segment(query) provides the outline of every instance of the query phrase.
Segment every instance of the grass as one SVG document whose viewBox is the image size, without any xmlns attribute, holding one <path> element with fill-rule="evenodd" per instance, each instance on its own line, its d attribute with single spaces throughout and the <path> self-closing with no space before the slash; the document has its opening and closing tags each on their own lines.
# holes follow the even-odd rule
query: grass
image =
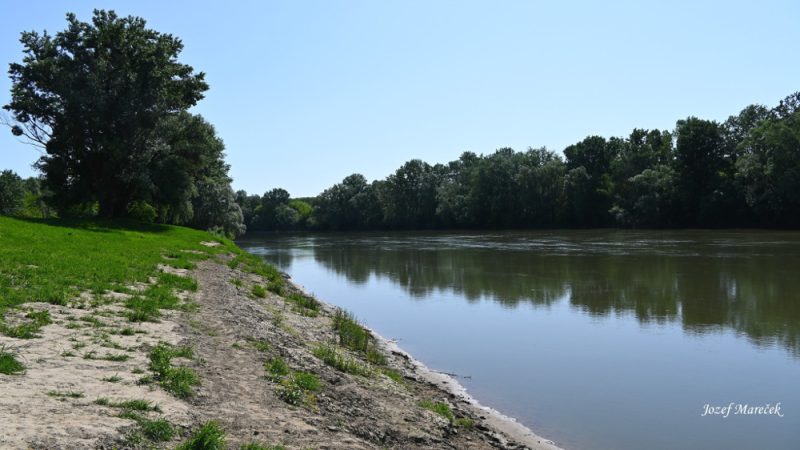
<svg viewBox="0 0 800 450">
<path fill-rule="evenodd" d="M 271 347 L 271 345 L 267 342 L 253 339 L 249 341 L 250 345 L 257 350 L 264 353 L 270 351 Z"/>
<path fill-rule="evenodd" d="M 210 253 L 241 251 L 230 241 L 221 239 L 223 245 L 213 248 L 203 246 L 199 242 L 216 239 L 205 232 L 181 227 L 161 225 L 144 225 L 134 222 L 118 221 L 52 219 L 41 220 L 0 217 L 0 238 L 4 242 L 0 249 L 0 315 L 6 309 L 29 301 L 64 304 L 82 292 L 100 294 L 136 282 L 147 282 L 149 277 L 157 274 L 157 264 L 162 263 L 175 266 L 189 266 L 193 260 L 204 258 Z M 179 259 L 166 261 L 161 256 L 166 253 L 179 255 Z M 158 283 L 167 285 L 172 281 L 162 277 Z M 185 250 L 195 250 L 204 254 L 189 253 Z"/>
<path fill-rule="evenodd" d="M 343 372 L 361 376 L 368 377 L 372 375 L 371 369 L 365 364 L 355 359 L 340 353 L 334 347 L 327 345 L 322 345 L 317 347 L 312 351 L 313 355 L 320 359 L 326 364 Z"/>
<path fill-rule="evenodd" d="M 269 360 L 265 363 L 265 368 L 267 372 L 267 377 L 270 381 L 277 382 L 281 381 L 284 377 L 288 376 L 291 372 L 291 370 L 283 359 L 279 357 L 276 357 Z"/>
<path fill-rule="evenodd" d="M 193 394 L 193 387 L 200 384 L 199 376 L 191 369 L 187 367 L 172 367 L 172 359 L 176 357 L 181 357 L 189 359 L 193 359 L 193 350 L 189 347 L 175 347 L 164 343 L 160 343 L 150 351 L 149 356 L 150 361 L 149 366 L 150 370 L 154 373 L 154 377 L 165 390 L 180 398 L 187 398 Z"/>
<path fill-rule="evenodd" d="M 322 384 L 318 377 L 314 374 L 309 372 L 293 372 L 285 361 L 281 357 L 276 357 L 269 360 L 264 364 L 267 373 L 267 377 L 271 382 L 280 383 L 275 393 L 284 401 L 292 405 L 303 405 L 311 406 L 316 403 L 316 399 L 313 393 L 322 390 Z"/>
<path fill-rule="evenodd" d="M 84 397 L 84 393 L 77 391 L 68 391 L 64 392 L 56 391 L 50 391 L 46 393 L 49 396 L 59 398 L 71 398 L 75 399 Z"/>
<path fill-rule="evenodd" d="M 299 294 L 293 293 L 285 297 L 286 300 L 293 304 L 295 310 L 303 315 L 313 317 L 318 315 L 320 308 L 320 303 L 314 298 Z"/>
<path fill-rule="evenodd" d="M 1 317 L 0 320 L 0 331 L 7 336 L 20 339 L 30 339 L 38 337 L 37 334 L 41 327 L 51 324 L 52 320 L 49 311 L 30 311 L 25 316 L 28 321 L 12 327 L 5 324 Z M 2 297 L 0 297 L 0 302 L 2 301 Z"/>
<path fill-rule="evenodd" d="M 11 375 L 22 374 L 25 370 L 25 366 L 16 359 L 17 355 L 18 354 L 8 349 L 4 346 L 0 346 L 0 374 Z"/>
<path fill-rule="evenodd" d="M 254 442 L 253 443 L 249 443 L 242 446 L 239 450 L 287 450 L 285 446 L 281 445 L 268 445 L 260 443 Z"/>
<path fill-rule="evenodd" d="M 139 433 L 151 441 L 156 442 L 166 442 L 172 440 L 175 434 L 175 430 L 170 422 L 162 418 L 153 420 L 149 419 L 141 414 L 131 410 L 127 410 L 119 415 L 119 417 L 134 420 L 139 427 Z"/>
<path fill-rule="evenodd" d="M 216 421 L 211 421 L 206 423 L 185 442 L 174 449 L 177 450 L 225 450 L 225 434 Z"/>
<path fill-rule="evenodd" d="M 106 398 L 99 398 L 93 402 L 97 405 L 134 411 L 148 412 L 151 411 L 160 411 L 159 407 L 149 401 L 141 399 L 135 399 L 119 401 L 112 401 Z"/>
<path fill-rule="evenodd" d="M 455 419 L 455 417 L 449 405 L 445 403 L 441 402 L 433 402 L 429 400 L 421 400 L 418 405 L 423 408 L 431 411 L 445 418 L 450 422 L 453 423 Z"/>
<path fill-rule="evenodd" d="M 351 313 L 341 309 L 337 309 L 334 314 L 333 319 L 333 328 L 339 339 L 339 344 L 354 351 L 366 353 L 369 347 L 370 341 L 372 337 L 368 331 L 363 327 Z"/>
<path fill-rule="evenodd" d="M 265 298 L 266 296 L 267 291 L 266 290 L 263 286 L 259 285 L 253 285 L 252 289 L 251 291 L 253 296 L 259 298 Z"/>
</svg>

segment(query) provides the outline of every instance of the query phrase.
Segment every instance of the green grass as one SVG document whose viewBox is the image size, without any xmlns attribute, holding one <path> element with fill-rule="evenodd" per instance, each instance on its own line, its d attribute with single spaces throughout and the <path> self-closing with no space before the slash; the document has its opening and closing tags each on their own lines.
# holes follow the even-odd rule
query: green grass
<svg viewBox="0 0 800 450">
<path fill-rule="evenodd" d="M 293 304 L 295 310 L 303 315 L 314 317 L 318 315 L 320 308 L 320 303 L 314 298 L 299 294 L 293 293 L 285 297 L 286 300 Z"/>
<path fill-rule="evenodd" d="M 441 402 L 433 402 L 429 400 L 423 400 L 419 402 L 419 406 L 423 408 L 431 411 L 445 418 L 450 422 L 454 422 L 455 418 L 453 413 L 449 405 L 445 403 Z"/>
<path fill-rule="evenodd" d="M 113 376 L 101 378 L 101 381 L 112 383 L 117 383 L 123 380 L 122 379 L 122 378 L 117 375 L 115 375 Z"/>
<path fill-rule="evenodd" d="M 29 301 L 63 304 L 85 291 L 98 294 L 125 286 L 134 282 L 147 282 L 149 276 L 156 275 L 158 263 L 181 266 L 190 266 L 192 261 L 206 257 L 202 254 L 189 253 L 184 250 L 193 250 L 205 253 L 241 252 L 231 241 L 217 239 L 205 232 L 181 227 L 161 225 L 143 225 L 135 222 L 117 221 L 51 219 L 43 220 L 0 217 L 0 239 L 4 243 L 0 248 L 0 315 L 8 308 Z M 224 244 L 214 248 L 202 246 L 200 241 L 219 240 Z M 165 261 L 161 254 L 180 255 L 176 260 Z M 159 283 L 177 282 L 160 277 Z"/>
<path fill-rule="evenodd" d="M 453 424 L 458 427 L 466 428 L 467 429 L 471 429 L 473 428 L 475 424 L 473 419 L 469 418 L 458 418 L 454 420 Z"/>
<path fill-rule="evenodd" d="M 316 348 L 312 351 L 313 355 L 320 359 L 328 365 L 346 373 L 368 377 L 373 373 L 367 365 L 353 358 L 339 352 L 331 346 L 323 345 Z"/>
<path fill-rule="evenodd" d="M 216 421 L 211 421 L 206 423 L 184 443 L 175 448 L 175 450 L 225 450 L 225 434 Z"/>
<path fill-rule="evenodd" d="M 249 443 L 242 446 L 239 450 L 287 450 L 286 446 L 280 445 L 268 445 L 260 443 L 254 442 L 253 443 Z"/>
<path fill-rule="evenodd" d="M 12 327 L 5 324 L 0 316 L 0 332 L 12 338 L 25 339 L 30 339 L 38 337 L 37 333 L 38 333 L 41 327 L 51 324 L 52 320 L 49 311 L 30 311 L 24 316 L 28 321 Z M 0 302 L 2 302 L 2 296 L 0 296 Z"/>
<path fill-rule="evenodd" d="M 17 353 L 8 349 L 4 346 L 0 346 L 0 373 L 7 375 L 14 375 L 23 373 L 25 370 L 25 366 L 16 359 Z"/>
<path fill-rule="evenodd" d="M 61 392 L 59 391 L 50 391 L 46 393 L 49 396 L 59 398 L 71 398 L 75 399 L 84 397 L 84 392 L 72 391 Z"/>
<path fill-rule="evenodd" d="M 333 328 L 339 339 L 339 344 L 354 351 L 366 353 L 369 347 L 371 336 L 367 330 L 363 327 L 351 313 L 341 309 L 337 309 L 334 314 L 333 319 Z"/>
<path fill-rule="evenodd" d="M 123 409 L 131 411 L 140 411 L 144 412 L 153 411 L 160 411 L 159 407 L 149 401 L 141 399 L 136 399 L 117 401 L 112 401 L 106 398 L 98 398 L 94 403 L 101 406 L 104 406 Z"/>
<path fill-rule="evenodd" d="M 267 291 L 266 290 L 263 286 L 259 285 L 253 285 L 252 290 L 252 292 L 251 290 L 253 296 L 259 298 L 265 298 L 266 296 Z"/>
<path fill-rule="evenodd" d="M 267 342 L 253 339 L 249 341 L 250 345 L 257 350 L 261 352 L 266 352 L 270 351 L 271 347 L 271 345 Z"/>
<path fill-rule="evenodd" d="M 193 387 L 200 384 L 199 376 L 191 368 L 185 367 L 172 367 L 172 359 L 176 357 L 181 357 L 189 359 L 193 358 L 193 350 L 189 347 L 175 347 L 164 343 L 160 343 L 150 351 L 149 356 L 150 361 L 149 368 L 154 374 L 155 378 L 165 390 L 180 398 L 187 398 L 193 394 Z"/>
<path fill-rule="evenodd" d="M 281 381 L 284 377 L 288 376 L 291 372 L 291 370 L 283 359 L 279 357 L 275 357 L 265 362 L 265 368 L 267 372 L 267 377 L 270 381 L 277 382 Z"/>
</svg>

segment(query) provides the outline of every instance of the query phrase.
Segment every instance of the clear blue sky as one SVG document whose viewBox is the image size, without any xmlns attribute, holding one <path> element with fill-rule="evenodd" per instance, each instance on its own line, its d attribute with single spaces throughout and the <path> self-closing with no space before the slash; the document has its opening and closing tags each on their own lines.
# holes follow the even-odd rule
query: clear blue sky
<svg viewBox="0 0 800 450">
<path fill-rule="evenodd" d="M 70 10 L 86 21 L 95 7 L 145 17 L 152 28 L 180 36 L 186 46 L 181 60 L 206 73 L 212 89 L 195 109 L 213 123 L 225 142 L 235 188 L 258 194 L 279 185 L 295 196 L 314 195 L 352 173 L 360 172 L 370 179 L 383 178 L 409 159 L 419 158 L 432 163 L 453 160 L 465 150 L 486 154 L 506 145 L 519 150 L 543 146 L 558 151 L 588 135 L 625 136 L 633 127 L 672 129 L 676 120 L 692 115 L 721 121 L 750 103 L 774 104 L 800 87 L 800 1 L 645 1 L 331 1 L 74 1 L 2 0 L 0 12 L 0 64 L 21 59 L 20 30 L 58 31 L 65 27 L 64 13 Z M 35 172 L 29 167 L 39 154 L 18 142 L 5 130 L 0 130 L 0 168 L 10 168 L 27 177 Z M 0 76 L 0 104 L 8 103 L 9 80 Z"/>
</svg>

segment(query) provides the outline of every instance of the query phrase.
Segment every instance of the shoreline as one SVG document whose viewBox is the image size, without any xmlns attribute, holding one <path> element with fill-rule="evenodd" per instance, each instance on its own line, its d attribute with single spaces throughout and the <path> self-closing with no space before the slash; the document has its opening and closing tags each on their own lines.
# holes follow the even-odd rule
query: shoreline
<svg viewBox="0 0 800 450">
<path fill-rule="evenodd" d="M 462 401 L 472 409 L 474 413 L 485 420 L 491 428 L 515 442 L 526 446 L 532 450 L 564 450 L 552 441 L 537 434 L 529 428 L 512 417 L 508 416 L 493 408 L 482 404 L 476 399 L 470 395 L 466 388 L 453 377 L 444 373 L 433 370 L 401 347 L 394 341 L 388 339 L 367 325 L 363 325 L 375 338 L 381 347 L 388 353 L 400 357 L 412 365 L 414 374 L 422 381 L 427 383 Z M 282 272 L 287 281 L 292 287 L 305 295 L 312 296 L 306 288 L 294 280 L 289 274 Z M 322 299 L 315 297 L 330 313 L 338 307 Z"/>
</svg>

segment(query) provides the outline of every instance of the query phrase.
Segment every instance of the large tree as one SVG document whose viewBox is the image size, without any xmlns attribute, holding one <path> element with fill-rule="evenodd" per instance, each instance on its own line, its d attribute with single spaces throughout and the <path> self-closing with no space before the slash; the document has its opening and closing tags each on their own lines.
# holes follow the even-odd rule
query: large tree
<svg viewBox="0 0 800 450">
<path fill-rule="evenodd" d="M 17 135 L 23 135 L 46 151 L 36 165 L 44 173 L 46 187 L 53 191 L 56 204 L 63 211 L 74 205 L 98 203 L 100 215 L 107 218 L 124 215 L 132 202 L 151 200 L 159 192 L 170 190 L 173 179 L 163 176 L 165 172 L 174 173 L 187 163 L 157 136 L 156 131 L 167 117 L 184 111 L 198 102 L 207 88 L 203 73 L 195 73 L 192 67 L 177 62 L 183 46 L 179 39 L 147 28 L 144 20 L 136 17 L 119 17 L 112 11 L 95 10 L 91 22 L 82 22 L 73 14 L 67 14 L 68 28 L 54 35 L 24 32 L 21 38 L 25 55 L 21 63 L 11 63 L 9 71 L 12 83 L 11 100 L 4 108 L 12 113 L 17 123 L 12 130 Z M 176 195 L 177 201 L 186 201 L 185 196 Z"/>
</svg>

